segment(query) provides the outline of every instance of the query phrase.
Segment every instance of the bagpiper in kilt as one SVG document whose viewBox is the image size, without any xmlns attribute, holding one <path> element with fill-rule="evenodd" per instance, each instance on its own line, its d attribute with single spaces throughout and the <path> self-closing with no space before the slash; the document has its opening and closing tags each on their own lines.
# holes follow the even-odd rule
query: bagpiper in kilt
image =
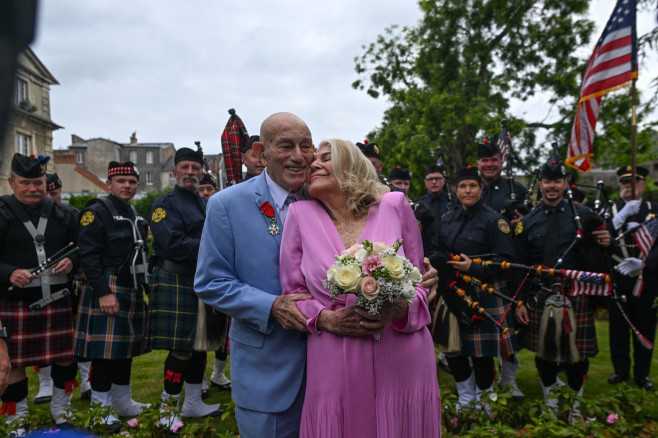
<svg viewBox="0 0 658 438">
<path fill-rule="evenodd" d="M 151 349 L 162 349 L 170 351 L 164 365 L 163 400 L 179 400 L 184 383 L 186 390 L 181 414 L 186 417 L 200 417 L 221 415 L 220 404 L 208 405 L 202 401 L 202 388 L 207 352 L 194 349 L 197 330 L 206 326 L 196 326 L 199 313 L 199 300 L 193 288 L 193 283 L 199 246 L 205 218 L 206 201 L 196 192 L 204 174 L 204 163 L 202 151 L 183 147 L 175 153 L 173 174 L 176 180 L 174 189 L 155 200 L 151 208 L 150 219 L 156 261 L 153 272 L 149 308 L 149 340 Z M 180 420 L 175 415 L 163 412 L 166 417 L 160 420 L 172 429 Z"/>
<path fill-rule="evenodd" d="M 538 353 L 535 363 L 540 376 L 545 405 L 552 410 L 557 411 L 557 399 L 551 397 L 551 390 L 556 383 L 558 370 L 562 367 L 566 372 L 569 387 L 582 395 L 589 365 L 588 357 L 594 357 L 598 352 L 593 316 L 596 298 L 584 295 L 571 297 L 570 288 L 560 280 L 541 278 L 542 285 L 527 284 L 520 297 L 526 305 L 515 310 L 515 315 L 520 324 L 519 337 L 522 346 Z M 565 166 L 555 150 L 540 172 L 540 188 L 542 195 L 542 202 L 515 226 L 520 260 L 526 260 L 529 264 L 555 267 L 560 259 L 559 269 L 585 270 L 587 259 L 598 257 L 604 253 L 604 248 L 611 244 L 610 234 L 605 228 L 584 233 L 584 227 L 579 231 L 587 235 L 575 246 L 580 219 L 591 213 L 588 208 L 567 202 L 565 196 L 568 186 Z M 591 250 L 598 252 L 596 257 L 582 256 L 584 240 L 591 241 Z M 570 411 L 570 418 L 580 416 L 579 403 L 575 401 Z"/>
<path fill-rule="evenodd" d="M 483 186 L 476 167 L 468 167 L 458 171 L 456 176 L 457 194 L 461 205 L 443 215 L 436 242 L 437 249 L 430 258 L 431 264 L 439 269 L 439 292 L 451 310 L 462 322 L 459 327 L 462 347 L 459 354 L 448 354 L 446 358 L 456 382 L 458 393 L 458 408 L 462 409 L 473 403 L 481 401 L 477 395 L 478 389 L 484 392 L 493 390 L 494 370 L 494 357 L 514 354 L 518 349 L 513 329 L 504 336 L 493 321 L 482 317 L 474 310 L 469 308 L 457 295 L 450 284 L 456 279 L 455 270 L 471 275 L 487 283 L 500 293 L 509 296 L 503 273 L 498 270 L 473 264 L 467 255 L 496 254 L 496 260 L 513 259 L 515 255 L 513 239 L 509 223 L 498 213 L 481 201 Z M 499 297 L 468 284 L 458 285 L 490 315 L 506 327 L 511 325 L 505 321 L 505 308 L 507 304 Z M 453 261 L 450 255 L 465 255 L 465 260 Z M 511 312 L 506 316 L 511 320 Z"/>
<path fill-rule="evenodd" d="M 66 422 L 65 413 L 70 406 L 72 391 L 76 384 L 77 367 L 73 359 L 73 325 L 68 286 L 77 257 L 72 247 L 76 240 L 76 217 L 46 196 L 46 165 L 48 157 L 31 157 L 15 154 L 12 160 L 9 182 L 14 195 L 0 197 L 0 320 L 11 336 L 7 343 L 13 369 L 10 375 L 11 383 L 2 396 L 2 413 L 7 416 L 7 422 L 19 420 L 27 416 L 27 401 L 28 385 L 24 367 L 52 364 L 51 373 L 54 387 L 51 402 L 51 413 L 57 424 Z"/>
<path fill-rule="evenodd" d="M 75 340 L 75 355 L 92 360 L 91 387 L 91 401 L 105 407 L 112 406 L 119 416 L 139 416 L 144 405 L 132 400 L 130 381 L 132 358 L 146 352 L 146 307 L 144 299 L 144 286 L 147 269 L 142 245 L 147 234 L 147 221 L 139 217 L 130 203 L 139 185 L 139 172 L 132 162 L 119 163 L 114 161 L 109 163 L 107 185 L 110 192 L 109 197 L 91 200 L 80 214 L 79 241 L 82 268 L 86 278 L 81 294 Z M 122 424 L 113 414 L 99 419 L 113 432 L 118 431 Z"/>
</svg>

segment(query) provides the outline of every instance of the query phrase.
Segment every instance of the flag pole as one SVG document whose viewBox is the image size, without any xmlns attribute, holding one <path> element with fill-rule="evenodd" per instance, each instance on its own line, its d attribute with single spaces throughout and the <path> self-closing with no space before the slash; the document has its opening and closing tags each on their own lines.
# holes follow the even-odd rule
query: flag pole
<svg viewBox="0 0 658 438">
<path fill-rule="evenodd" d="M 637 162 L 636 151 L 636 105 L 637 101 L 636 80 L 638 79 L 632 79 L 631 87 L 632 107 L 631 130 L 631 135 L 630 139 L 631 143 L 631 166 L 632 170 L 631 179 L 631 199 L 635 200 L 636 194 L 636 166 Z"/>
</svg>

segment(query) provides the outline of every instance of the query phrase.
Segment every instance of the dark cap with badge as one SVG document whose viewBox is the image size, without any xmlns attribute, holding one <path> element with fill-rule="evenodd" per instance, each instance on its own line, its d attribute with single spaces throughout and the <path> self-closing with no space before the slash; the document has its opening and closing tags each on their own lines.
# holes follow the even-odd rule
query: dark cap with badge
<svg viewBox="0 0 658 438">
<path fill-rule="evenodd" d="M 620 182 L 629 182 L 632 178 L 632 166 L 628 165 L 630 166 L 625 166 L 618 169 L 616 173 L 618 176 Z M 635 175 L 636 181 L 644 181 L 648 174 L 650 170 L 641 166 L 636 166 L 636 170 Z"/>
<path fill-rule="evenodd" d="M 38 178 L 46 175 L 47 164 L 50 158 L 49 156 L 40 155 L 36 158 L 34 155 L 26 156 L 19 153 L 15 153 L 12 159 L 11 166 L 11 172 L 24 178 Z"/>
<path fill-rule="evenodd" d="M 205 173 L 202 179 L 199 184 L 200 185 L 211 185 L 216 189 L 217 189 L 217 185 L 215 180 L 212 174 L 209 173 Z"/>
<path fill-rule="evenodd" d="M 251 149 L 253 148 L 253 144 L 260 141 L 260 136 L 258 135 L 254 135 L 250 136 L 246 143 L 241 147 L 241 153 L 245 153 Z"/>
<path fill-rule="evenodd" d="M 196 151 L 190 148 L 185 148 L 185 147 L 177 150 L 175 154 L 174 160 L 174 164 L 178 164 L 181 161 L 189 161 L 196 162 L 200 164 L 204 164 L 203 157 L 203 153 L 198 150 Z"/>
<path fill-rule="evenodd" d="M 111 161 L 108 166 L 108 172 L 107 176 L 109 180 L 113 176 L 125 175 L 123 176 L 136 176 L 139 180 L 139 172 L 137 168 L 132 161 L 124 162 Z"/>
<path fill-rule="evenodd" d="M 444 167 L 440 165 L 436 164 L 433 164 L 429 165 L 425 173 L 425 177 L 426 176 L 433 173 L 440 173 L 443 175 L 445 171 Z"/>
<path fill-rule="evenodd" d="M 62 182 L 60 178 L 58 177 L 57 173 L 52 173 L 54 174 L 46 174 L 46 182 L 47 186 L 45 190 L 50 191 L 63 188 L 62 187 Z"/>
<path fill-rule="evenodd" d="M 564 164 L 558 154 L 554 151 L 553 151 L 547 161 L 542 167 L 539 175 L 540 179 L 555 180 L 563 179 L 567 177 L 566 168 Z"/>
<path fill-rule="evenodd" d="M 366 157 L 370 157 L 380 159 L 380 151 L 379 147 L 376 143 L 372 142 L 368 142 L 368 140 L 364 140 L 364 143 L 357 142 L 356 145 L 362 152 Z"/>
<path fill-rule="evenodd" d="M 459 169 L 456 174 L 455 183 L 456 184 L 463 180 L 475 180 L 482 185 L 482 181 L 480 177 L 478 168 L 474 166 L 467 166 L 469 167 Z"/>
<path fill-rule="evenodd" d="M 477 145 L 477 153 L 478 159 L 490 157 L 501 153 L 498 144 L 494 142 L 490 142 L 486 139 L 484 139 L 483 142 Z"/>
<path fill-rule="evenodd" d="M 410 180 L 410 173 L 408 169 L 404 169 L 399 166 L 398 166 L 394 168 L 393 168 L 390 173 L 388 179 L 389 181 L 400 180 L 406 180 L 406 181 Z"/>
</svg>

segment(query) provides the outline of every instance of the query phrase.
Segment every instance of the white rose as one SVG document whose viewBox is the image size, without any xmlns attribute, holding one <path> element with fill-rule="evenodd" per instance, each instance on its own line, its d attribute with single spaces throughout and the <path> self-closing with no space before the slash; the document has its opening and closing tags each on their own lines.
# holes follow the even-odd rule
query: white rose
<svg viewBox="0 0 658 438">
<path fill-rule="evenodd" d="M 411 282 L 414 284 L 418 283 L 422 281 L 422 276 L 418 268 L 414 266 L 409 275 Z"/>
<path fill-rule="evenodd" d="M 361 274 L 361 269 L 358 265 L 354 264 L 350 264 L 348 265 L 339 267 L 335 273 L 334 282 L 336 286 L 337 286 L 346 292 L 353 292 L 357 290 L 359 286 L 362 273 Z"/>
<path fill-rule="evenodd" d="M 392 279 L 397 280 L 404 278 L 404 267 L 403 262 L 401 258 L 396 256 L 382 256 L 382 262 L 383 266 L 390 272 Z"/>
<path fill-rule="evenodd" d="M 415 287 L 409 284 L 408 284 L 403 287 L 402 294 L 404 298 L 411 299 L 415 297 L 416 297 L 417 293 Z"/>
<path fill-rule="evenodd" d="M 336 264 L 335 264 L 331 266 L 327 272 L 327 279 L 330 281 L 334 282 L 335 280 L 336 273 L 338 269 L 338 265 Z"/>
<path fill-rule="evenodd" d="M 374 243 L 373 244 L 373 254 L 379 255 L 384 250 L 388 247 L 387 246 L 385 243 L 381 242 L 376 242 Z"/>
<path fill-rule="evenodd" d="M 360 263 L 364 262 L 363 261 L 367 256 L 367 252 L 365 249 L 361 248 L 362 249 L 357 250 L 354 255 L 355 259 Z"/>
</svg>

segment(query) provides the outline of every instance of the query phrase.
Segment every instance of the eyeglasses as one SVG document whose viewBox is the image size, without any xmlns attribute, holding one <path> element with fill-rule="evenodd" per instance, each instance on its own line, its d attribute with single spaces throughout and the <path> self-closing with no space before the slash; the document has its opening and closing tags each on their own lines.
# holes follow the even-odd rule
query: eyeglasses
<svg viewBox="0 0 658 438">
<path fill-rule="evenodd" d="M 442 177 L 434 177 L 430 178 L 425 178 L 425 181 L 428 182 L 439 182 L 444 180 L 444 178 Z"/>
</svg>

